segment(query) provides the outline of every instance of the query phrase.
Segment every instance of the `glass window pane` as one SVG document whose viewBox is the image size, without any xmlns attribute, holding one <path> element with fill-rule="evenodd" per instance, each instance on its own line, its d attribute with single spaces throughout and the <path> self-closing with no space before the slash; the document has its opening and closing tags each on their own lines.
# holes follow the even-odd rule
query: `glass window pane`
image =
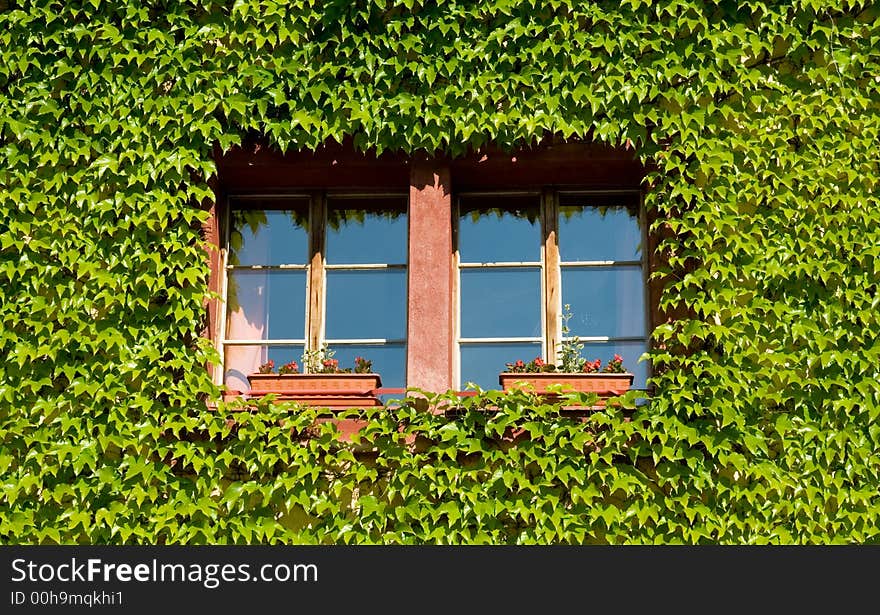
<svg viewBox="0 0 880 615">
<path fill-rule="evenodd" d="M 540 262 L 541 232 L 540 228 L 539 205 L 537 197 L 467 197 L 459 200 L 459 217 L 458 246 L 461 262 Z"/>
<path fill-rule="evenodd" d="M 388 198 L 328 199 L 328 206 L 326 260 L 328 264 L 355 264 L 366 263 L 389 264 L 405 264 L 407 260 L 407 223 L 406 208 L 407 202 L 405 197 Z"/>
<path fill-rule="evenodd" d="M 542 336 L 540 268 L 512 268 L 494 269 L 461 269 L 461 337 L 538 337 Z"/>
<path fill-rule="evenodd" d="M 224 383 L 233 391 L 248 392 L 250 388 L 247 376 L 258 371 L 259 366 L 265 363 L 270 359 L 274 361 L 276 372 L 283 365 L 290 361 L 296 361 L 302 372 L 302 362 L 303 346 L 296 345 L 286 346 L 249 346 L 227 345 L 225 349 L 224 376 Z"/>
<path fill-rule="evenodd" d="M 331 270 L 326 273 L 326 290 L 327 310 L 325 331 L 328 339 L 363 339 L 367 338 L 404 339 L 406 335 L 406 270 L 373 270 L 359 271 Z"/>
<path fill-rule="evenodd" d="M 331 345 L 331 349 L 335 352 L 334 358 L 338 360 L 341 368 L 354 368 L 354 359 L 359 356 L 371 361 L 373 371 L 381 376 L 382 386 L 388 388 L 405 388 L 406 347 L 402 344 L 368 345 L 354 344 L 337 345 Z"/>
<path fill-rule="evenodd" d="M 645 336 L 644 282 L 640 266 L 616 266 L 596 268 L 562 268 L 562 304 L 569 304 L 573 315 L 568 324 L 572 335 L 584 336 L 635 337 Z"/>
<path fill-rule="evenodd" d="M 522 359 L 525 363 L 541 355 L 541 343 L 497 343 L 495 344 L 461 344 L 461 372 L 460 385 L 463 390 L 468 382 L 473 382 L 484 389 L 500 389 L 499 380 L 499 374 L 506 369 L 506 363 Z"/>
<path fill-rule="evenodd" d="M 306 264 L 308 257 L 308 201 L 277 201 L 278 206 L 285 209 L 233 209 L 231 222 L 229 260 L 229 265 L 261 265 Z M 259 205 L 265 201 L 254 202 L 248 201 L 249 205 Z"/>
<path fill-rule="evenodd" d="M 299 270 L 244 270 L 230 270 L 227 282 L 227 339 L 305 339 L 305 330 L 306 272 Z"/>
<path fill-rule="evenodd" d="M 602 368 L 618 353 L 623 359 L 623 367 L 629 372 L 634 374 L 632 388 L 643 389 L 646 385 L 648 369 L 647 361 L 638 362 L 639 357 L 647 350 L 647 341 L 620 341 L 616 342 L 591 342 L 585 343 L 581 355 L 589 361 L 600 359 L 602 363 Z"/>
<path fill-rule="evenodd" d="M 559 228 L 559 245 L 561 261 L 641 260 L 642 236 L 638 214 L 638 195 L 586 195 L 584 196 L 565 196 L 560 203 Z"/>
</svg>

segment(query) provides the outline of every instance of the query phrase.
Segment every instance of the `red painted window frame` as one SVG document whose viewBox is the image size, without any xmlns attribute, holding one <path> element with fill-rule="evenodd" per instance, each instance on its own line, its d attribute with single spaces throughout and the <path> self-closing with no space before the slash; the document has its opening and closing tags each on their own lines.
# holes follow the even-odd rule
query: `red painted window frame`
<svg viewBox="0 0 880 615">
<path fill-rule="evenodd" d="M 204 233 L 209 247 L 210 289 L 219 295 L 226 206 L 228 194 L 269 193 L 312 190 L 409 191 L 409 213 L 407 363 L 407 386 L 440 392 L 453 388 L 455 376 L 454 288 L 453 203 L 455 192 L 560 189 L 614 190 L 640 188 L 646 171 L 632 148 L 617 148 L 587 143 L 548 142 L 511 152 L 489 147 L 458 158 L 392 153 L 358 152 L 351 143 L 329 144 L 313 152 L 280 153 L 257 140 L 224 152 L 215 151 L 218 172 L 213 184 L 216 197 Z M 208 324 L 206 335 L 216 343 L 220 338 L 219 301 L 212 298 L 207 304 Z M 648 288 L 651 328 L 667 317 L 657 309 L 659 288 L 653 281 Z M 648 253 L 654 254 L 659 238 L 649 234 Z M 649 274 L 658 265 L 649 258 Z"/>
</svg>

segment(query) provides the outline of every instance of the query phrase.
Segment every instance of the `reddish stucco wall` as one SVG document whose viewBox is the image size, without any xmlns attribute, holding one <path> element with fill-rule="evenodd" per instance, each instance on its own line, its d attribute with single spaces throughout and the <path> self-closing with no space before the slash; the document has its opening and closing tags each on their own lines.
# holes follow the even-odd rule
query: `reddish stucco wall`
<svg viewBox="0 0 880 615">
<path fill-rule="evenodd" d="M 425 162 L 413 162 L 411 169 L 409 224 L 409 257 L 408 268 L 407 385 L 433 391 L 445 391 L 452 388 L 453 313 L 452 296 L 452 194 L 449 168 L 440 164 Z"/>
</svg>

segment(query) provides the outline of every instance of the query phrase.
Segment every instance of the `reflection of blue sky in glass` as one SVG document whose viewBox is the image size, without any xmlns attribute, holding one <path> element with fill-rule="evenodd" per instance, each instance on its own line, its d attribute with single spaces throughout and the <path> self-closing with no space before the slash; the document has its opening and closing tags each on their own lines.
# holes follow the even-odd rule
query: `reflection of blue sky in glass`
<svg viewBox="0 0 880 615">
<path fill-rule="evenodd" d="M 406 270 L 375 270 L 355 271 L 331 270 L 326 272 L 327 280 L 326 298 L 327 302 L 326 335 L 328 339 L 359 339 L 370 338 L 403 339 L 406 335 Z"/>
<path fill-rule="evenodd" d="M 247 374 L 257 371 L 258 366 L 270 360 L 274 360 L 276 372 L 283 365 L 292 360 L 297 362 L 301 373 L 302 369 L 302 362 L 303 346 L 298 345 L 286 346 L 250 346 L 228 345 L 225 350 L 225 364 L 224 383 L 232 389 L 242 391 L 248 390 Z"/>
<path fill-rule="evenodd" d="M 461 262 L 540 262 L 540 248 L 541 244 L 540 225 L 538 221 L 530 222 L 526 217 L 518 217 L 509 212 L 483 212 L 475 223 L 470 212 L 461 216 L 459 222 L 458 245 Z"/>
<path fill-rule="evenodd" d="M 354 358 L 359 356 L 372 361 L 372 370 L 381 376 L 382 387 L 389 388 L 405 388 L 405 376 L 406 350 L 404 344 L 372 345 L 334 345 L 329 346 L 335 353 L 333 358 L 338 359 L 340 368 L 354 368 Z"/>
<path fill-rule="evenodd" d="M 230 289 L 229 304 L 230 314 L 228 320 L 227 339 L 303 339 L 305 324 L 305 300 L 306 272 L 285 270 L 234 270 L 229 272 L 229 289 L 234 288 L 234 297 Z M 252 331 L 262 327 L 262 335 L 255 337 Z"/>
<path fill-rule="evenodd" d="M 460 383 L 463 390 L 467 382 L 474 382 L 484 389 L 500 389 L 499 380 L 499 374 L 505 370 L 508 362 L 512 363 L 519 359 L 528 362 L 541 355 L 541 345 L 537 343 L 500 343 L 496 344 L 461 344 L 461 374 Z"/>
<path fill-rule="evenodd" d="M 572 316 L 568 324 L 572 335 L 587 336 L 638 337 L 645 336 L 644 283 L 641 268 L 637 266 L 616 266 L 605 268 L 562 268 L 562 304 L 570 304 Z"/>
<path fill-rule="evenodd" d="M 541 337 L 541 310 L 540 269 L 535 268 L 487 269 L 461 269 L 461 337 Z"/>
<path fill-rule="evenodd" d="M 647 376 L 647 361 L 638 362 L 638 358 L 647 350 L 647 341 L 620 341 L 616 342 L 594 342 L 585 343 L 581 355 L 589 361 L 599 358 L 602 362 L 602 368 L 616 354 L 620 354 L 623 359 L 623 367 L 629 372 L 634 374 L 632 388 L 645 388 Z"/>
<path fill-rule="evenodd" d="M 295 222 L 293 212 L 280 210 L 235 210 L 233 214 L 233 220 L 238 222 L 230 236 L 230 264 L 239 265 L 259 265 L 306 264 L 308 256 L 308 237 L 307 230 Z M 239 240 L 236 234 L 240 234 L 241 247 L 236 246 Z"/>
<path fill-rule="evenodd" d="M 274 361 L 276 371 L 283 365 L 292 360 L 297 362 L 300 372 L 302 372 L 302 362 L 303 346 L 268 346 L 268 358 Z"/>
<path fill-rule="evenodd" d="M 407 216 L 402 214 L 394 220 L 377 213 L 349 210 L 344 210 L 345 221 L 341 221 L 337 230 L 328 225 L 327 232 L 326 261 L 330 264 L 360 264 L 364 263 L 383 264 L 405 264 L 407 260 Z M 357 217 L 363 217 L 363 221 L 358 221 Z"/>
<path fill-rule="evenodd" d="M 563 206 L 560 208 L 559 225 L 559 241 L 560 257 L 562 261 L 640 260 L 642 238 L 637 215 L 625 207 L 610 207 L 606 208 Z M 583 197 L 584 203 L 589 204 L 589 197 Z"/>
</svg>

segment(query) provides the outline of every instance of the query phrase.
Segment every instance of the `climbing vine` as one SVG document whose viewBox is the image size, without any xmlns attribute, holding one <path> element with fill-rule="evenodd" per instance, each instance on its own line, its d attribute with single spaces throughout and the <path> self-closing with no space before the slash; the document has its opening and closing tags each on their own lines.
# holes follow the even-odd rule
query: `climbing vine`
<svg viewBox="0 0 880 615">
<path fill-rule="evenodd" d="M 695 0 L 604 2 L 244 1 L 0 1 L 0 432 L 0 539 L 4 542 L 732 542 L 878 542 L 880 472 L 880 190 L 880 7 L 874 2 L 706 2 Z M 597 412 L 585 424 L 524 395 L 480 395 L 451 416 L 431 413 L 412 400 L 393 411 L 367 411 L 359 450 L 339 440 L 330 424 L 314 427 L 315 412 L 266 403 L 247 413 L 211 403 L 220 396 L 204 366 L 217 356 L 203 338 L 208 269 L 201 233 L 216 169 L 214 156 L 257 134 L 279 150 L 312 150 L 349 139 L 356 148 L 460 155 L 480 146 L 527 147 L 547 138 L 631 145 L 646 165 L 645 206 L 664 238 L 661 307 L 683 315 L 653 330 L 654 393 L 648 405 Z"/>
</svg>

